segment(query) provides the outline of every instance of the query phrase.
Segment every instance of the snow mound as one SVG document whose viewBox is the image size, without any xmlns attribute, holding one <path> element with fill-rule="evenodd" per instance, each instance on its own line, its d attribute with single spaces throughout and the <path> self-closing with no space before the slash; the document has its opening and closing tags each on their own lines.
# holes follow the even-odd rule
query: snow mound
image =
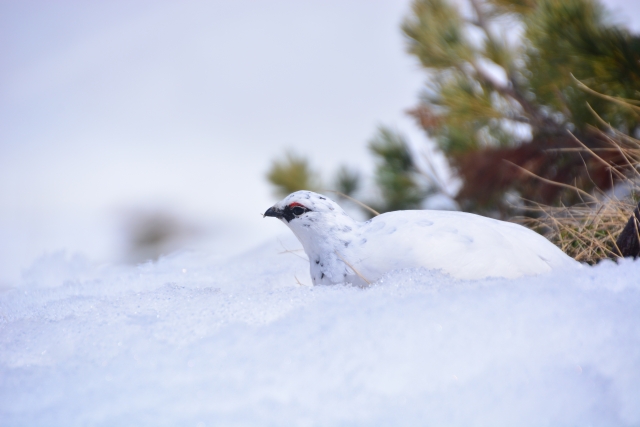
<svg viewBox="0 0 640 427">
<path fill-rule="evenodd" d="M 182 253 L 133 268 L 93 266 L 85 260 L 58 254 L 38 261 L 26 275 L 23 285 L 0 293 L 0 422 L 3 426 L 150 425 L 234 426 L 239 425 L 446 425 L 451 426 L 640 425 L 640 263 L 630 261 L 515 280 L 460 281 L 430 270 L 393 271 L 367 290 L 343 285 L 312 288 L 303 251 L 280 253 L 300 246 L 289 236 L 231 260 L 214 260 L 203 254 Z"/>
</svg>

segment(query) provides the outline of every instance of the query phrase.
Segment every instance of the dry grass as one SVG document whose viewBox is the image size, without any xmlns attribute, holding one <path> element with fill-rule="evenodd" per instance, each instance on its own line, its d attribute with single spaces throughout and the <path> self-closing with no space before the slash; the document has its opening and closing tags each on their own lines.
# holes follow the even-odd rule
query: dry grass
<svg viewBox="0 0 640 427">
<path fill-rule="evenodd" d="M 529 202 L 527 210 L 536 218 L 517 217 L 516 221 L 543 234 L 562 249 L 566 253 L 579 261 L 594 264 L 603 259 L 620 257 L 620 251 L 616 244 L 616 240 L 631 216 L 640 196 L 640 141 L 617 130 L 604 121 L 593 111 L 602 128 L 592 128 L 592 131 L 597 133 L 610 144 L 605 150 L 612 150 L 618 152 L 622 161 L 618 164 L 610 163 L 578 141 L 582 145 L 581 153 L 593 156 L 607 165 L 612 179 L 628 188 L 628 194 L 621 198 L 596 190 L 595 194 L 588 194 L 576 187 L 570 188 L 582 197 L 583 203 L 571 206 L 552 207 Z M 626 104 L 626 100 L 616 99 L 616 102 Z M 627 104 L 634 111 L 639 107 Z"/>
<path fill-rule="evenodd" d="M 531 205 L 528 210 L 541 216 L 534 218 L 518 218 L 518 222 L 528 227 L 539 231 L 558 246 L 566 253 L 578 261 L 594 264 L 603 259 L 620 257 L 620 252 L 616 244 L 616 239 L 628 221 L 635 206 L 630 199 L 620 200 L 610 198 L 605 200 L 566 207 L 553 207 L 537 205 Z"/>
</svg>

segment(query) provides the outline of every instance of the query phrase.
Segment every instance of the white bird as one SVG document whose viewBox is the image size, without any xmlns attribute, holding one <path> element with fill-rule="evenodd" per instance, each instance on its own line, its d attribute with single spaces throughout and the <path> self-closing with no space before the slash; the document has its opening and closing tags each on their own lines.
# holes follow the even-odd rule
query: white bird
<svg viewBox="0 0 640 427">
<path fill-rule="evenodd" d="M 477 279 L 489 277 L 514 278 L 548 272 L 553 269 L 580 266 L 578 262 L 569 257 L 544 237 L 520 225 L 462 212 L 420 210 L 391 212 L 379 215 L 366 222 L 359 222 L 349 217 L 343 209 L 333 201 L 319 194 L 308 191 L 299 191 L 291 194 L 267 210 L 263 215 L 281 219 L 293 232 L 301 243 L 309 259 L 311 277 L 315 285 L 345 283 L 364 286 L 374 282 L 391 270 L 422 267 L 439 270 L 456 278 L 465 279 Z"/>
</svg>

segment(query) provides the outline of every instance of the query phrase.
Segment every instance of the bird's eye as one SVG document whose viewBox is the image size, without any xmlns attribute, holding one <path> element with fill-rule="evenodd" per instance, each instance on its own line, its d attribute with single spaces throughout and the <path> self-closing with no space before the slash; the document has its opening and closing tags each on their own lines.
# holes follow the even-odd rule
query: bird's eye
<svg viewBox="0 0 640 427">
<path fill-rule="evenodd" d="M 299 206 L 297 206 L 292 209 L 293 214 L 297 216 L 302 215 L 305 211 L 305 209 Z"/>
</svg>

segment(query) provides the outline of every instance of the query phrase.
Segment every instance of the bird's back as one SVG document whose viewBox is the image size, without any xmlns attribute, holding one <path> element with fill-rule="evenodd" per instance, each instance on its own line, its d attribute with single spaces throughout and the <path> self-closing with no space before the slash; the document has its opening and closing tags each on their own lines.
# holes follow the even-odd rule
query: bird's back
<svg viewBox="0 0 640 427">
<path fill-rule="evenodd" d="M 542 236 L 519 225 L 467 213 L 443 211 L 401 211 L 387 213 L 376 217 L 360 226 L 351 255 L 354 266 L 364 276 L 375 280 L 389 270 L 417 267 L 438 269 L 457 278 L 470 279 L 489 277 L 503 277 L 510 278 L 547 272 L 554 268 L 566 267 L 579 264 Z"/>
</svg>

